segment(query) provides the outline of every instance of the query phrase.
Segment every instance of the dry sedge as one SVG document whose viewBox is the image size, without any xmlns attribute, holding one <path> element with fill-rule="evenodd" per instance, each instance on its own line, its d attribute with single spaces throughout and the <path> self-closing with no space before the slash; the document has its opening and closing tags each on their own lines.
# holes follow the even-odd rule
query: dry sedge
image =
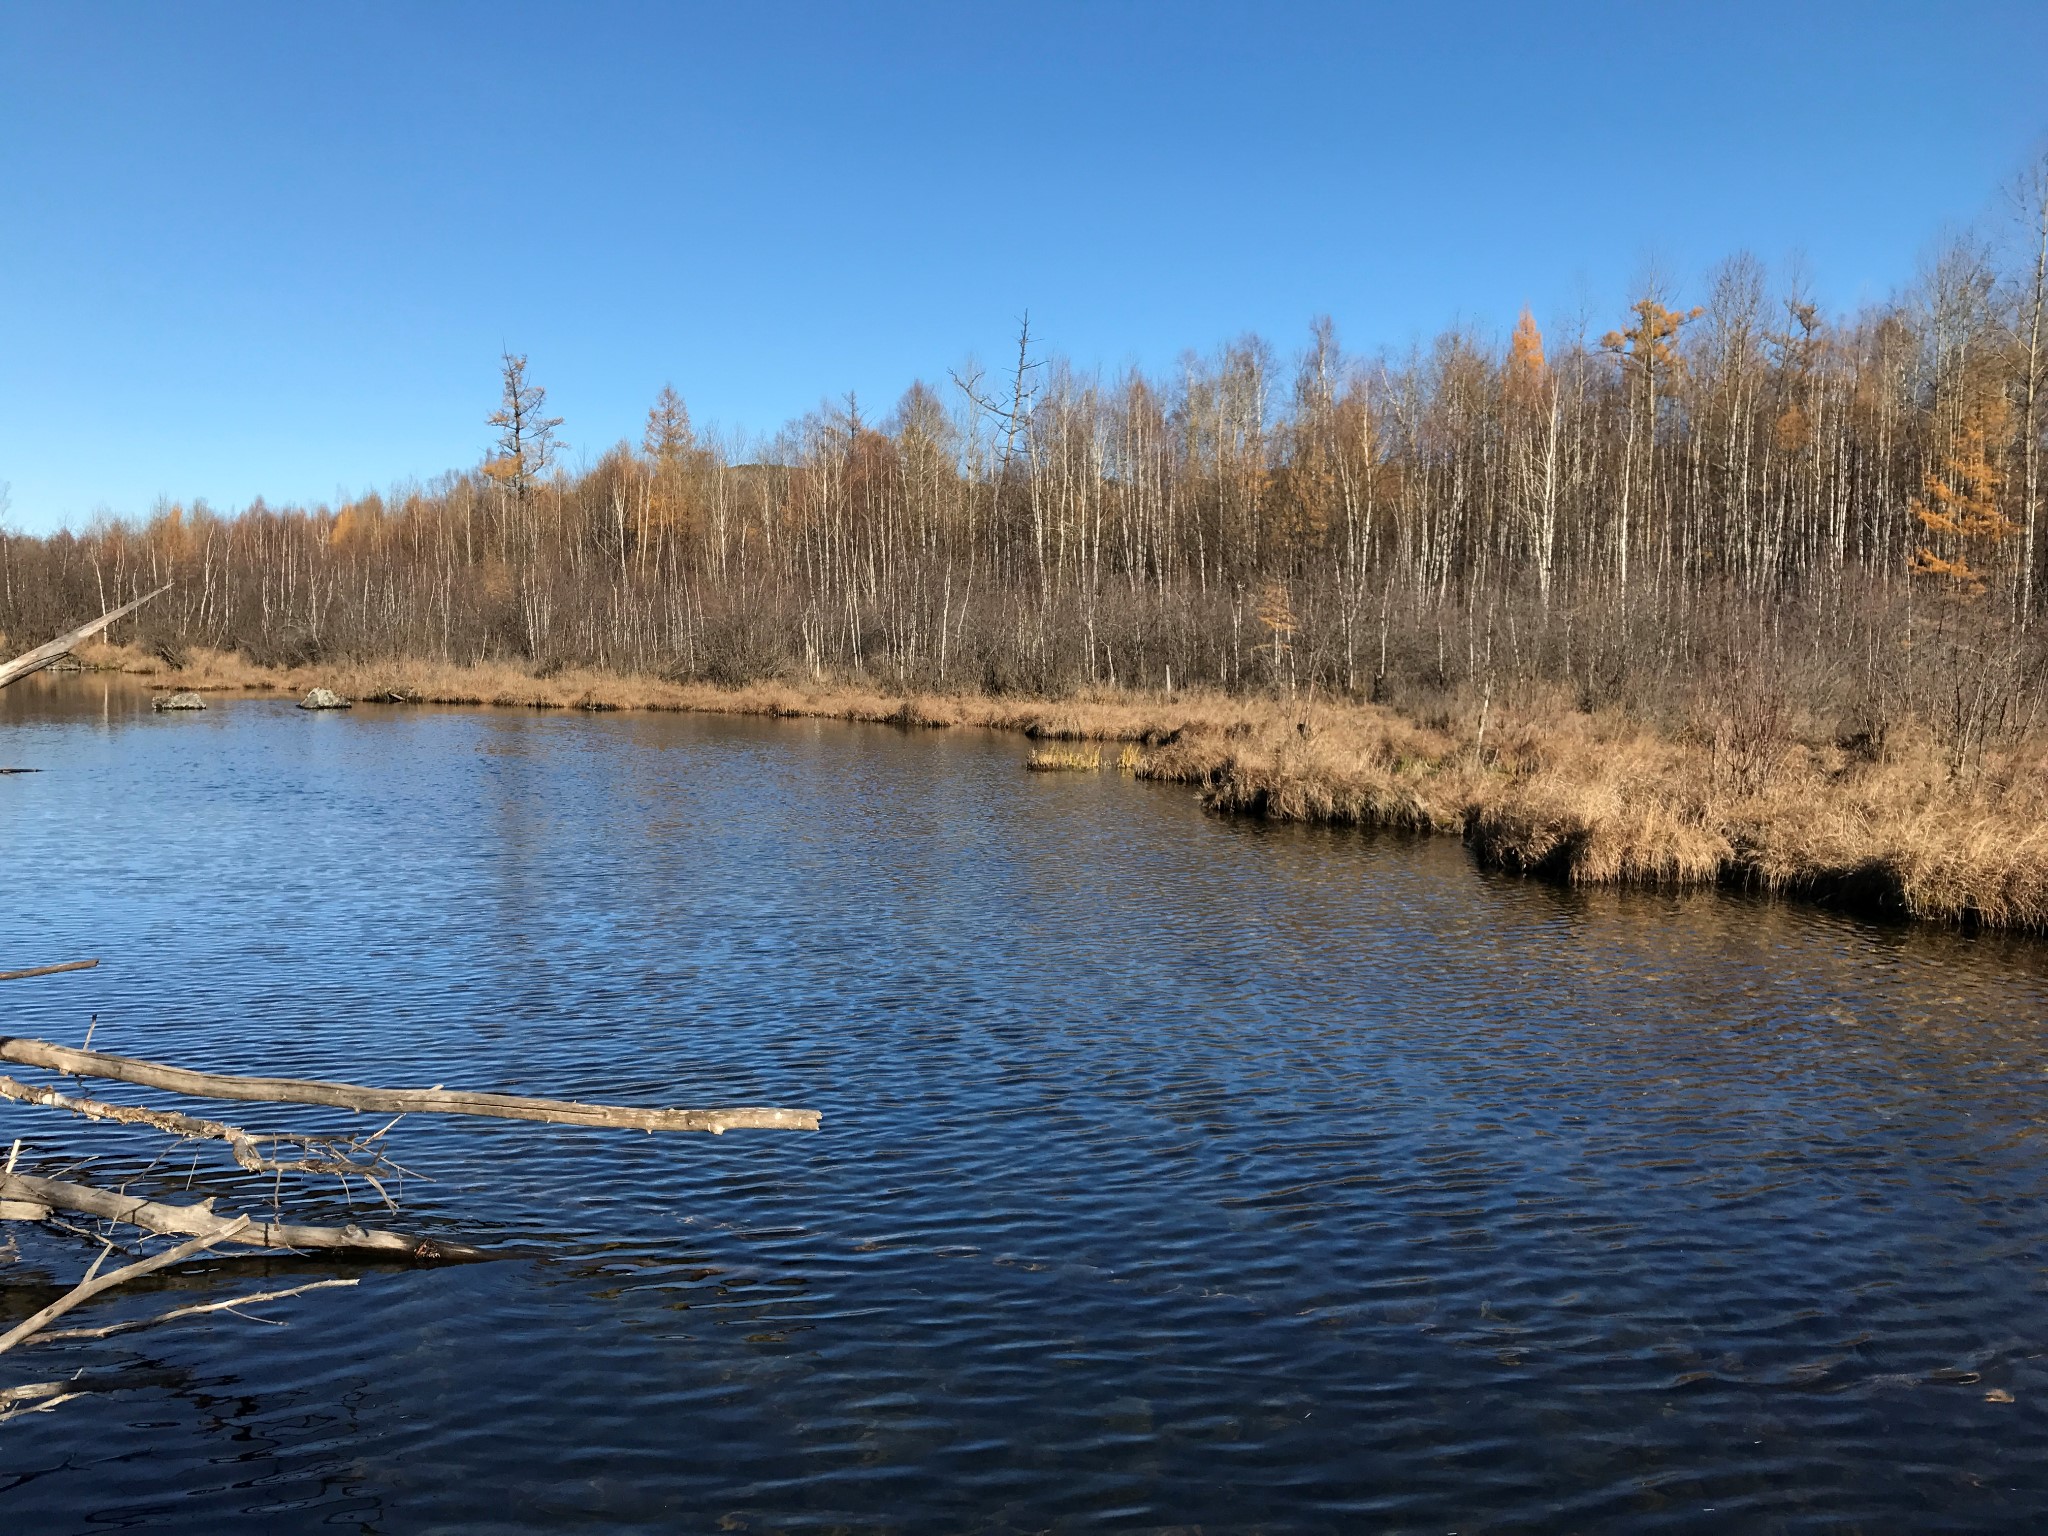
<svg viewBox="0 0 2048 1536">
<path fill-rule="evenodd" d="M 1080 748 L 1065 746 L 1036 748 L 1026 758 L 1026 767 L 1038 771 L 1095 771 L 1101 768 L 1101 753 L 1099 747 Z"/>
</svg>

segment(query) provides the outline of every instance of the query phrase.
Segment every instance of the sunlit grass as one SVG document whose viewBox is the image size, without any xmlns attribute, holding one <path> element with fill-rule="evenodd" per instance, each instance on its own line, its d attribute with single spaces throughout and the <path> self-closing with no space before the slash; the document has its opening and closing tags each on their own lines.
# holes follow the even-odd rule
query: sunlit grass
<svg viewBox="0 0 2048 1536">
<path fill-rule="evenodd" d="M 1080 748 L 1065 746 L 1054 746 L 1035 749 L 1026 758 L 1026 767 L 1038 771 L 1095 771 L 1101 769 L 1102 759 L 1099 747 Z"/>
</svg>

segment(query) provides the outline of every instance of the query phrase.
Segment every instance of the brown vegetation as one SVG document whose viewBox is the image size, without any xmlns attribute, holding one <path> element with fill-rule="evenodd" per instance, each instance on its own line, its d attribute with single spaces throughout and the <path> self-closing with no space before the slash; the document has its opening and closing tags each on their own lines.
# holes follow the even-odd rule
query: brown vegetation
<svg viewBox="0 0 2048 1536">
<path fill-rule="evenodd" d="M 1027 756 L 1025 766 L 1033 771 L 1067 771 L 1098 772 L 1103 764 L 1099 747 L 1082 748 L 1068 745 L 1055 745 L 1033 749 Z"/>
</svg>

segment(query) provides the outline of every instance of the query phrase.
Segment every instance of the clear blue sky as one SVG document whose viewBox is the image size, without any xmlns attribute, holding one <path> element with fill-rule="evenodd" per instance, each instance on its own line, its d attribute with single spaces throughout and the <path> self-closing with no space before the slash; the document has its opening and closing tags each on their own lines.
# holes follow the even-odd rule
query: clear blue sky
<svg viewBox="0 0 2048 1536">
<path fill-rule="evenodd" d="M 501 345 L 528 353 L 579 454 L 637 434 L 648 402 L 671 379 L 702 421 L 759 433 L 850 389 L 880 412 L 917 376 L 938 381 L 968 354 L 1000 358 L 1025 308 L 1046 344 L 1087 367 L 1158 367 L 1252 329 L 1292 353 L 1314 314 L 1331 313 L 1350 349 L 1402 348 L 1457 320 L 1503 334 L 1524 302 L 1549 324 L 1582 312 L 1604 328 L 1649 262 L 1686 290 L 1719 257 L 1745 246 L 1776 265 L 1800 252 L 1822 299 L 1848 307 L 1901 287 L 1940 232 L 1995 216 L 1999 187 L 2048 136 L 2048 3 L 1888 4 L 1125 4 L 743 5 L 46 4 L 0 8 L 0 481 L 12 482 L 12 525 L 33 530 L 146 511 L 156 497 L 312 502 L 477 462 Z"/>
</svg>

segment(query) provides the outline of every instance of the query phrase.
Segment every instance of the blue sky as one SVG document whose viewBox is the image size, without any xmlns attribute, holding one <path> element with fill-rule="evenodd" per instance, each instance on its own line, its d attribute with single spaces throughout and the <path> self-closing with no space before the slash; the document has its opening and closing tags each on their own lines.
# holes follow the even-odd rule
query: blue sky
<svg viewBox="0 0 2048 1536">
<path fill-rule="evenodd" d="M 319 502 L 478 461 L 501 345 L 527 353 L 579 454 L 634 436 L 658 387 L 673 380 L 700 421 L 758 434 L 851 389 L 879 413 L 917 376 L 938 382 L 969 354 L 1000 358 L 1025 308 L 1045 344 L 1088 368 L 1157 368 L 1251 330 L 1291 354 L 1316 313 L 1332 314 L 1349 349 L 1403 348 L 1455 321 L 1503 334 L 1525 302 L 1543 322 L 1607 325 L 1650 265 L 1684 291 L 1731 250 L 1802 262 L 1819 297 L 1846 308 L 1901 287 L 1942 231 L 1998 221 L 1999 189 L 2048 138 L 2048 4 L 1479 4 L 407 5 L 51 4 L 0 7 L 0 480 L 11 484 L 10 524 L 33 531 L 147 510 L 156 498 Z"/>
</svg>

